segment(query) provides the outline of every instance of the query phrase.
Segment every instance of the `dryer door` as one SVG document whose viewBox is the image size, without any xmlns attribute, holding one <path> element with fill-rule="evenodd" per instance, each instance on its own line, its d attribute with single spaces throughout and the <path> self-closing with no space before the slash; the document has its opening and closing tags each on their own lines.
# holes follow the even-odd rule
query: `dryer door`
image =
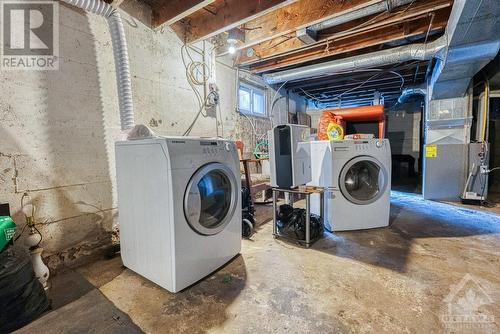
<svg viewBox="0 0 500 334">
<path fill-rule="evenodd" d="M 374 202 L 383 195 L 388 184 L 388 174 L 386 168 L 375 158 L 368 156 L 358 156 L 347 162 L 340 173 L 339 183 L 342 194 L 346 199 L 355 204 L 362 205 L 370 204 Z"/>
<path fill-rule="evenodd" d="M 203 166 L 194 173 L 188 184 L 184 197 L 184 212 L 186 219 L 191 227 L 197 232 L 203 235 L 213 235 L 221 232 L 230 221 L 237 206 L 239 193 L 236 179 L 231 169 L 220 163 L 210 163 Z"/>
</svg>

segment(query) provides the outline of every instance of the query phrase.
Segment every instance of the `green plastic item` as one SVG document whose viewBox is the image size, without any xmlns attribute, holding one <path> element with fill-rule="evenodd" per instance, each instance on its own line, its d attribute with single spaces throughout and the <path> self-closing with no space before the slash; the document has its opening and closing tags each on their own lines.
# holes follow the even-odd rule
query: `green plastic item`
<svg viewBox="0 0 500 334">
<path fill-rule="evenodd" d="M 9 242 L 14 236 L 16 229 L 16 225 L 10 216 L 0 216 L 0 252 L 3 251 L 6 246 Z"/>
</svg>

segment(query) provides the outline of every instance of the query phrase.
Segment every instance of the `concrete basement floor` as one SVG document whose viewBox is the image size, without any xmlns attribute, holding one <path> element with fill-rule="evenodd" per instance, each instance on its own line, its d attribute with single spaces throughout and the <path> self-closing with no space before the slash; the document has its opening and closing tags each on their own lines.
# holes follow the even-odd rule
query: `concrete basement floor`
<svg viewBox="0 0 500 334">
<path fill-rule="evenodd" d="M 480 328 L 477 322 L 467 327 L 453 327 L 451 332 L 494 333 L 500 331 L 500 218 L 497 208 L 489 212 L 425 201 L 419 196 L 393 192 L 390 228 L 329 234 L 308 249 L 272 237 L 271 223 L 261 225 L 252 239 L 243 241 L 241 254 L 222 269 L 191 287 L 177 294 L 171 294 L 122 266 L 119 257 L 71 270 L 54 278 L 52 297 L 59 308 L 25 328 L 20 332 L 80 332 L 107 333 L 111 332 L 184 333 L 403 333 L 433 333 L 446 331 L 442 319 L 445 315 L 470 314 L 486 316 L 491 321 Z M 113 332 L 103 315 L 91 314 L 83 300 L 90 295 L 109 301 L 116 310 L 106 314 L 120 323 L 121 329 Z M 270 217 L 271 207 L 259 208 L 259 218 L 266 220 Z"/>
</svg>

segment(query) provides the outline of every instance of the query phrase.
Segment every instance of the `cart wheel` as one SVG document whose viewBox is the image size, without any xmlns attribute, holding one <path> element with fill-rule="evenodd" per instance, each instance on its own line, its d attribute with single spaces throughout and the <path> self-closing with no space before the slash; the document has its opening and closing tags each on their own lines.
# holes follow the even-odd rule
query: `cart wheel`
<svg viewBox="0 0 500 334">
<path fill-rule="evenodd" d="M 251 222 L 251 223 L 254 229 L 256 225 L 256 224 L 255 220 L 254 215 L 249 212 L 244 212 L 242 216 L 242 219 L 245 220 L 245 219 Z"/>
<path fill-rule="evenodd" d="M 242 218 L 242 236 L 245 238 L 249 238 L 253 235 L 254 229 L 254 227 L 252 223 L 249 219 L 244 218 L 243 220 Z"/>
<path fill-rule="evenodd" d="M 245 218 L 248 219 L 251 223 L 254 229 L 256 225 L 255 219 L 253 215 L 251 215 L 248 217 Z"/>
</svg>

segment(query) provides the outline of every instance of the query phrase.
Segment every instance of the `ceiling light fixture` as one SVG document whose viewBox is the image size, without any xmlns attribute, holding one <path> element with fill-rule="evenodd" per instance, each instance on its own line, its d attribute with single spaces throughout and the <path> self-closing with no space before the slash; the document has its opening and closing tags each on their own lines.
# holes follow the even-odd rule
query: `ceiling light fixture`
<svg viewBox="0 0 500 334">
<path fill-rule="evenodd" d="M 245 33 L 243 30 L 236 28 L 229 30 L 227 39 L 228 51 L 230 54 L 234 54 L 236 51 L 237 43 L 240 42 L 244 42 L 245 38 Z"/>
</svg>

